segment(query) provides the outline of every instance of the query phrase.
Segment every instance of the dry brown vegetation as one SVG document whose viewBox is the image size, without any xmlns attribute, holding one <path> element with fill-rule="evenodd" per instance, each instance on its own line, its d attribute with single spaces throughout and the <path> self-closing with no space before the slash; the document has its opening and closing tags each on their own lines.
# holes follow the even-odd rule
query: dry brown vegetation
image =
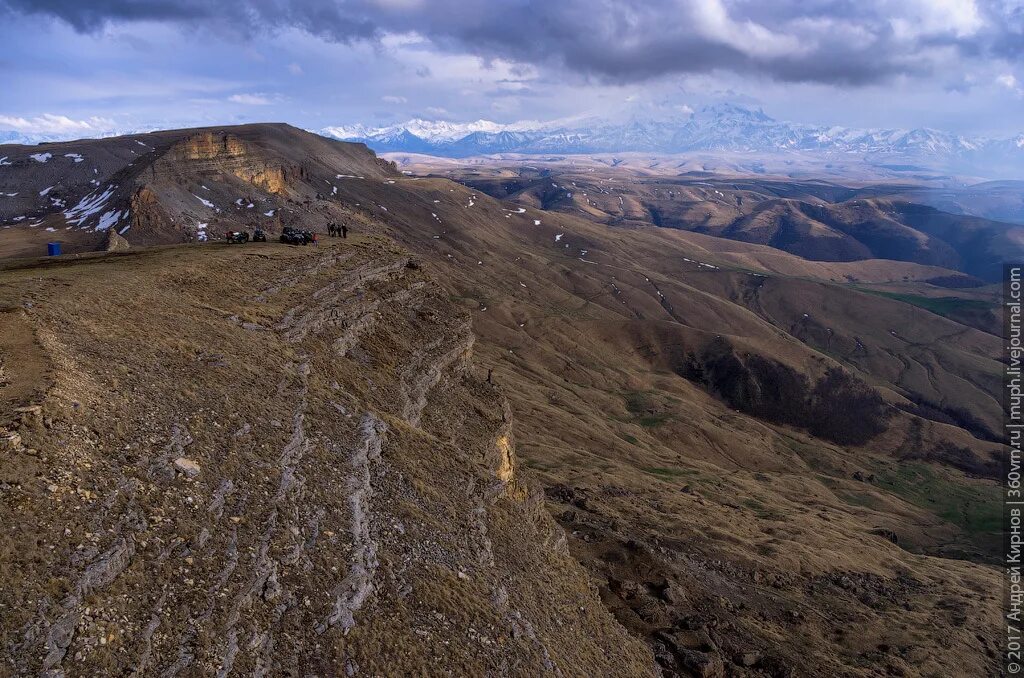
<svg viewBox="0 0 1024 678">
<path fill-rule="evenodd" d="M 217 450 L 232 405 L 245 404 L 245 419 L 276 451 L 285 445 L 302 363 L 292 340 L 309 347 L 310 397 L 319 422 L 351 455 L 360 435 L 346 412 L 375 411 L 395 434 L 402 485 L 379 479 L 403 526 L 421 526 L 410 538 L 422 560 L 430 542 L 461 544 L 448 550 L 471 557 L 480 533 L 463 511 L 484 481 L 471 479 L 465 457 L 485 459 L 481 478 L 502 469 L 499 439 L 512 434 L 522 477 L 539 479 L 577 565 L 565 558 L 537 503 L 507 497 L 485 508 L 497 566 L 477 584 L 426 559 L 407 600 L 397 579 L 369 596 L 350 634 L 308 656 L 354 657 L 365 672 L 382 672 L 384 647 L 408 648 L 407 670 L 418 670 L 456 627 L 420 627 L 412 609 L 439 609 L 461 632 L 482 627 L 458 612 L 487 616 L 519 644 L 489 645 L 486 653 L 452 650 L 451 670 L 537 675 L 547 666 L 527 627 L 501 620 L 496 586 L 548 586 L 517 601 L 561 672 L 628 676 L 655 662 L 668 675 L 986 675 L 994 672 L 999 620 L 998 573 L 990 564 L 999 528 L 992 468 L 1004 448 L 991 433 L 999 430 L 1000 338 L 908 301 L 861 289 L 919 293 L 950 270 L 893 261 L 812 262 L 769 247 L 636 223 L 613 226 L 565 213 L 506 203 L 445 179 L 402 176 L 360 149 L 277 127 L 234 129 L 250 158 L 180 160 L 163 171 L 140 172 L 132 191 L 151 190 L 170 230 L 148 231 L 148 212 L 134 215 L 129 241 L 152 243 L 194 218 L 222 229 L 260 223 L 275 233 L 285 222 L 322 230 L 331 219 L 396 240 L 424 269 L 404 274 L 434 290 L 424 319 L 385 292 L 316 297 L 316 287 L 358 268 L 358 259 L 319 269 L 326 252 L 269 246 L 177 248 L 39 269 L 33 263 L 2 273 L 7 305 L 24 309 L 40 328 L 87 354 L 56 369 L 92 394 L 92 412 L 111 412 L 96 438 L 108 455 L 121 448 L 116 427 L 132 404 L 172 394 L 154 438 L 167 445 L 173 412 L 199 406 L 211 412 L 187 426 Z M 281 192 L 245 188 L 273 218 L 225 206 L 239 195 L 238 162 L 298 166 Z M 347 479 L 323 463 L 308 506 L 332 506 L 352 495 Z M 584 605 L 586 618 L 566 627 L 568 607 L 550 614 L 528 601 L 587 599 L 590 581 L 604 606 Z M 289 612 L 238 631 L 246 639 L 273 628 L 280 648 L 298 637 Z M 358 328 L 379 309 L 375 331 L 342 339 L 343 359 L 321 345 L 316 333 Z M 431 366 L 456 355 L 475 336 L 474 363 L 463 376 Z M 23 568 L 32 587 L 43 587 L 55 560 L 45 553 Z M 204 666 L 216 666 L 225 637 L 198 635 Z M 277 477 L 239 476 L 237 486 L 272 497 Z M 313 563 L 352 568 L 354 543 Z M 510 402 L 510 418 L 482 381 L 488 369 Z M 240 458 L 229 448 L 218 456 L 265 465 L 277 462 L 254 448 Z M 324 583 L 311 569 L 285 588 L 314 591 Z M 45 469 L 27 458 L 22 483 L 45 498 L 32 479 Z M 65 588 L 89 563 L 70 562 L 55 581 Z M 226 562 L 223 549 L 191 556 L 212 569 Z M 377 239 L 358 242 L 367 258 L 392 249 Z M 646 658 L 622 638 L 619 624 L 648 645 Z M 22 633 L 32 611 L 22 602 L 10 628 Z M 204 185 L 219 214 L 190 198 Z M 221 630 L 230 616 L 215 604 L 210 623 Z M 158 486 L 145 496 L 164 503 L 176 495 Z M 295 548 L 290 532 L 274 533 L 270 543 Z M 176 356 L 157 380 L 146 377 L 167 356 Z M 66 553 L 78 543 L 51 535 Z M 173 578 L 162 568 L 149 575 L 154 582 Z M 332 378 L 351 398 L 332 396 Z M 167 146 L 191 141 L 167 133 Z M 245 329 L 279 323 L 274 333 Z M 601 659 L 598 647 L 623 653 Z M 428 407 L 413 417 L 424 393 Z"/>
<path fill-rule="evenodd" d="M 529 674 L 540 666 L 569 676 L 649 674 L 648 653 L 613 621 L 542 506 L 543 497 L 515 471 L 509 443 L 512 421 L 500 392 L 472 374 L 466 323 L 403 254 L 379 239 L 360 238 L 314 252 L 270 245 L 257 252 L 216 246 L 201 250 L 166 249 L 8 272 L 0 283 L 0 299 L 20 306 L 21 321 L 37 335 L 31 347 L 4 341 L 4 364 L 39 354 L 46 360 L 9 373 L 4 398 L 30 408 L 5 412 L 4 429 L 19 436 L 4 449 L 0 613 L 5 672 L 22 675 L 46 671 L 76 675 L 178 672 L 186 676 L 222 673 L 410 675 L 442 666 L 458 675 Z M 32 392 L 49 377 L 45 395 Z"/>
</svg>

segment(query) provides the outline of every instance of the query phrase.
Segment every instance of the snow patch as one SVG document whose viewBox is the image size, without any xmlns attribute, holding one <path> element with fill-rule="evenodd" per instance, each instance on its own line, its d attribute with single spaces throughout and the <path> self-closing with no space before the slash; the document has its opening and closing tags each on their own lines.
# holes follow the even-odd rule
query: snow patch
<svg viewBox="0 0 1024 678">
<path fill-rule="evenodd" d="M 39 192 L 40 197 L 45 197 L 54 187 L 55 186 L 51 186 Z"/>
<path fill-rule="evenodd" d="M 100 211 L 106 202 L 114 192 L 115 187 L 111 184 L 104 192 L 99 194 L 95 191 L 82 198 L 76 206 L 64 212 L 64 216 L 67 222 L 79 225 L 87 219 Z"/>
<path fill-rule="evenodd" d="M 215 208 L 215 206 L 212 202 L 194 194 L 192 195 L 206 207 L 209 208 Z"/>
<path fill-rule="evenodd" d="M 108 211 L 101 216 L 95 228 L 96 231 L 104 231 L 115 225 L 121 218 L 121 211 Z"/>
<path fill-rule="evenodd" d="M 47 152 L 48 153 L 43 153 L 33 154 L 29 156 L 34 160 L 40 163 L 45 163 L 53 157 L 52 154 Z"/>
</svg>

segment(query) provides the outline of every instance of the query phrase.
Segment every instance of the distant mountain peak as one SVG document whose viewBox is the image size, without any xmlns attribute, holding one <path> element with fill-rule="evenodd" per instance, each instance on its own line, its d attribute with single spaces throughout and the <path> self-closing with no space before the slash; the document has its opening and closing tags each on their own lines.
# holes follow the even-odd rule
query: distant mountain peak
<svg viewBox="0 0 1024 678">
<path fill-rule="evenodd" d="M 1018 177 L 1024 174 L 1024 134 L 1010 139 L 967 137 L 929 128 L 899 128 L 865 129 L 795 123 L 776 120 L 761 109 L 725 102 L 707 105 L 692 114 L 675 111 L 666 118 L 664 109 L 634 109 L 632 113 L 615 121 L 591 117 L 549 122 L 527 121 L 504 123 L 482 120 L 462 123 L 416 119 L 387 127 L 369 128 L 361 125 L 325 128 L 319 132 L 329 137 L 363 142 L 378 152 L 412 152 L 451 157 L 505 153 L 545 153 L 578 154 L 640 152 L 666 154 L 696 152 L 797 153 L 863 158 L 871 162 L 919 166 L 946 172 L 964 172 L 989 176 Z"/>
<path fill-rule="evenodd" d="M 762 108 L 753 109 L 727 102 L 710 104 L 701 108 L 697 115 L 701 117 L 733 117 L 747 119 L 752 121 L 767 122 L 776 122 L 773 118 L 765 114 Z"/>
</svg>

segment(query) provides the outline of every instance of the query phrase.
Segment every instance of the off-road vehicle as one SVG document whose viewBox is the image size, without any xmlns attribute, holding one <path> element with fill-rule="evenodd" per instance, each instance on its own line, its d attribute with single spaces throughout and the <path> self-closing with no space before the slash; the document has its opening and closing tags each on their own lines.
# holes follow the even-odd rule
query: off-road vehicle
<svg viewBox="0 0 1024 678">
<path fill-rule="evenodd" d="M 294 245 L 306 245 L 311 239 L 311 237 L 307 239 L 307 234 L 292 227 L 284 227 L 280 236 L 280 242 L 282 243 Z"/>
</svg>

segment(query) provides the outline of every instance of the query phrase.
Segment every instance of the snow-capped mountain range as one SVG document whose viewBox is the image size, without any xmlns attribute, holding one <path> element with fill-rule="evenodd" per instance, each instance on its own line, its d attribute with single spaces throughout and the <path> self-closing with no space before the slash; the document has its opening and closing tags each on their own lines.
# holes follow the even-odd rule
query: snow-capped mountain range
<svg viewBox="0 0 1024 678">
<path fill-rule="evenodd" d="M 763 112 L 731 104 L 716 104 L 677 118 L 631 118 L 618 124 L 591 118 L 577 121 L 547 123 L 532 121 L 503 124 L 482 120 L 469 123 L 456 123 L 416 119 L 395 126 L 371 128 L 360 126 L 323 128 L 319 133 L 337 139 L 362 142 L 379 152 L 410 152 L 452 157 L 505 153 L 544 154 L 622 153 L 627 152 L 672 153 L 713 152 L 778 154 L 789 152 L 822 155 L 859 156 L 870 162 L 903 162 L 937 170 L 970 171 L 980 168 L 1003 175 L 1024 176 L 1024 134 L 1011 138 L 968 137 L 932 129 L 863 129 L 809 125 L 775 120 Z"/>
<path fill-rule="evenodd" d="M 690 153 L 713 156 L 731 154 L 750 155 L 751 161 L 768 155 L 785 161 L 791 155 L 827 163 L 856 161 L 882 167 L 895 167 L 911 172 L 922 170 L 1000 179 L 1024 179 L 1024 134 L 1006 138 L 967 136 L 927 128 L 905 129 L 864 129 L 785 122 L 774 119 L 760 110 L 727 103 L 708 106 L 692 113 L 669 116 L 659 113 L 632 113 L 614 120 L 594 116 L 552 121 L 527 121 L 500 123 L 485 120 L 463 123 L 417 119 L 385 127 L 369 127 L 364 125 L 330 126 L 314 131 L 331 138 L 365 143 L 376 152 L 420 153 L 453 158 L 497 154 L 587 154 L 638 152 L 658 154 Z M 0 143 L 32 144 L 70 139 L 69 134 L 36 134 L 0 129 Z M 112 136 L 153 131 L 154 127 L 104 130 L 93 136 Z"/>
</svg>

